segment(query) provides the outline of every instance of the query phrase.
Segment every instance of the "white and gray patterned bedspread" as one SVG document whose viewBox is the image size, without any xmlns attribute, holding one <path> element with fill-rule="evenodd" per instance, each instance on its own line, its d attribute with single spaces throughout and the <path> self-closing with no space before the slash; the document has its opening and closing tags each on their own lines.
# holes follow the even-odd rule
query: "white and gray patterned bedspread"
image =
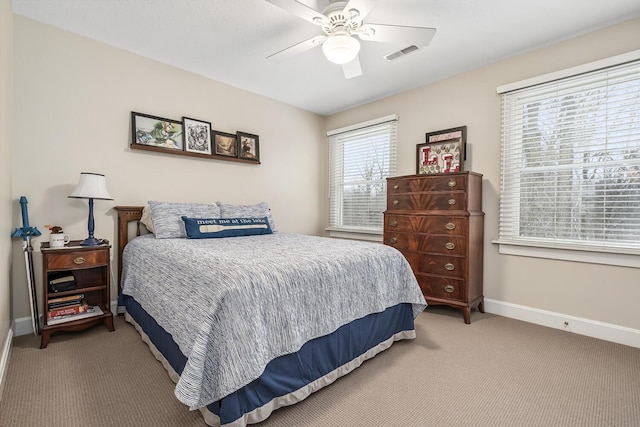
<svg viewBox="0 0 640 427">
<path fill-rule="evenodd" d="M 149 314 L 171 335 L 188 360 L 175 390 L 176 398 L 193 409 L 205 406 L 229 394 L 259 377 L 269 361 L 279 356 L 297 351 L 307 341 L 331 333 L 344 324 L 403 302 L 413 304 L 414 318 L 427 306 L 409 265 L 400 252 L 393 248 L 380 244 L 283 233 L 267 235 L 198 240 L 184 239 L 156 239 L 151 235 L 137 237 L 125 247 L 123 258 L 123 293 L 134 297 Z"/>
</svg>

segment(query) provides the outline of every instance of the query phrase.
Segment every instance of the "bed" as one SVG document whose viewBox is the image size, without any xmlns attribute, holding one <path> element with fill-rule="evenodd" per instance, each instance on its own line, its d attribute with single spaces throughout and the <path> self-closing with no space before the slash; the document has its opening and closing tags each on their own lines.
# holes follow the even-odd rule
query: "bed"
<svg viewBox="0 0 640 427">
<path fill-rule="evenodd" d="M 118 213 L 118 275 L 119 309 L 135 327 L 176 384 L 174 392 L 178 400 L 193 410 L 200 410 L 207 424 L 213 426 L 239 427 L 263 421 L 277 408 L 294 404 L 359 367 L 363 362 L 388 348 L 396 341 L 415 338 L 414 319 L 427 305 L 407 260 L 395 248 L 379 244 L 285 233 L 277 230 L 266 203 L 254 205 L 160 203 L 151 201 L 145 206 L 120 206 L 115 208 Z M 142 233 L 141 221 L 154 232 Z M 129 222 L 136 222 L 135 233 L 130 231 Z"/>
</svg>

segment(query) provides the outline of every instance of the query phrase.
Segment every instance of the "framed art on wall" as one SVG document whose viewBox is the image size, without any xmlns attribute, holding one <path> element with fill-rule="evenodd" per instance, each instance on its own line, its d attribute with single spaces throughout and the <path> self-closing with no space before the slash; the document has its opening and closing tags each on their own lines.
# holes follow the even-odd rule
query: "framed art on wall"
<svg viewBox="0 0 640 427">
<path fill-rule="evenodd" d="M 421 144 L 417 144 L 416 163 L 416 174 L 427 174 L 459 172 L 464 170 L 464 162 L 466 159 L 466 141 L 467 127 L 463 126 L 439 131 L 426 133 L 426 142 Z"/>
<path fill-rule="evenodd" d="M 183 117 L 183 123 L 184 145 L 186 151 L 195 153 L 206 154 L 212 154 L 211 139 L 211 123 L 197 120 L 191 118 Z"/>
<path fill-rule="evenodd" d="M 183 126 L 181 122 L 160 117 L 135 112 L 131 112 L 132 130 L 132 144 L 151 146 L 172 150 L 183 151 Z"/>
<path fill-rule="evenodd" d="M 260 161 L 259 148 L 259 136 L 257 135 L 247 133 L 238 131 L 237 133 L 238 149 L 239 154 L 238 155 L 239 159 L 252 160 L 258 162 Z"/>
<path fill-rule="evenodd" d="M 236 158 L 238 154 L 237 145 L 237 136 L 234 134 L 217 131 L 213 130 L 212 133 L 213 137 L 214 153 L 217 155 Z"/>
<path fill-rule="evenodd" d="M 169 154 L 202 159 L 221 160 L 240 163 L 260 165 L 259 139 L 258 135 L 243 132 L 231 133 L 212 130 L 210 122 L 195 119 L 183 116 L 181 121 L 131 111 L 131 139 L 129 146 L 132 150 Z"/>
</svg>

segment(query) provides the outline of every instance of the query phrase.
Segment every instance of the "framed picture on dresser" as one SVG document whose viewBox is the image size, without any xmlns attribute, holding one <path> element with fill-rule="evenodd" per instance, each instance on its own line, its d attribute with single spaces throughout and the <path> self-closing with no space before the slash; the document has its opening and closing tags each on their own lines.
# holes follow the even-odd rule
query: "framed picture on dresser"
<svg viewBox="0 0 640 427">
<path fill-rule="evenodd" d="M 426 133 L 425 142 L 417 145 L 416 162 L 416 174 L 428 174 L 443 173 L 460 172 L 464 170 L 464 162 L 466 159 L 466 146 L 467 126 L 458 127 Z"/>
</svg>

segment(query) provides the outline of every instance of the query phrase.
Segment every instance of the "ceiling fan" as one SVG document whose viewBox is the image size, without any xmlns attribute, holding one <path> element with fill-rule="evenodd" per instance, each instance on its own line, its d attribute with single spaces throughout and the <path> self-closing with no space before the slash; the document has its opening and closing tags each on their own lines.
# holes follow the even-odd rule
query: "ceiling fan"
<svg viewBox="0 0 640 427">
<path fill-rule="evenodd" d="M 316 36 L 271 55 L 267 59 L 281 61 L 320 45 L 326 58 L 331 62 L 342 65 L 345 77 L 350 78 L 362 75 L 358 54 L 360 47 L 359 39 L 365 41 L 395 43 L 406 43 L 408 47 L 397 52 L 400 56 L 405 53 L 428 45 L 437 31 L 433 28 L 402 26 L 371 23 L 364 23 L 363 19 L 377 4 L 379 0 L 330 0 L 329 4 L 321 13 L 295 0 L 266 0 L 266 1 L 316 25 L 320 26 L 324 34 Z"/>
</svg>

